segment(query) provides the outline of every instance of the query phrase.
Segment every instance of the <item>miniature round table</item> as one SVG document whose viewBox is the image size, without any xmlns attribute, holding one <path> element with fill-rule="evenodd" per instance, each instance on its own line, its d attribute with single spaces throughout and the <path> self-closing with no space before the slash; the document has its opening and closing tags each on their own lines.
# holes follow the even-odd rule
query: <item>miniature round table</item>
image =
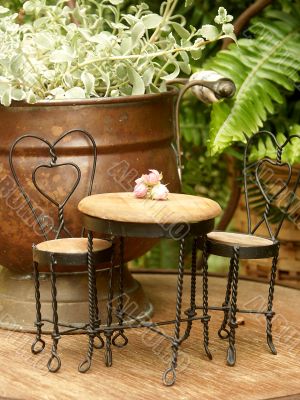
<svg viewBox="0 0 300 400">
<path fill-rule="evenodd" d="M 203 267 L 203 312 L 201 316 L 197 316 L 196 309 L 196 255 L 200 240 L 206 241 L 206 234 L 212 231 L 214 224 L 214 219 L 221 214 L 221 207 L 214 201 L 206 198 L 181 194 L 169 194 L 168 200 L 162 201 L 156 201 L 149 199 L 136 199 L 133 193 L 106 193 L 86 197 L 79 204 L 78 208 L 82 215 L 82 223 L 88 234 L 88 268 L 89 290 L 89 323 L 88 327 L 89 341 L 87 357 L 79 366 L 79 372 L 85 372 L 90 368 L 95 345 L 94 341 L 96 337 L 100 340 L 99 348 L 105 347 L 105 359 L 107 367 L 112 365 L 112 355 L 111 344 L 121 348 L 129 342 L 125 334 L 126 329 L 145 327 L 162 335 L 172 342 L 171 348 L 172 354 L 171 365 L 163 375 L 163 380 L 166 385 L 174 384 L 176 377 L 175 371 L 177 364 L 178 349 L 181 343 L 189 337 L 193 320 L 202 320 L 204 327 L 204 346 L 207 356 L 211 358 L 208 346 L 208 324 L 209 320 L 208 309 L 207 262 Z M 125 317 L 133 318 L 125 311 L 123 295 L 124 237 L 136 237 L 167 238 L 179 241 L 180 245 L 178 271 L 177 294 L 175 320 L 157 322 L 142 322 L 133 316 L 135 324 L 124 324 Z M 119 238 L 119 254 L 117 255 L 115 244 L 111 262 L 107 306 L 107 320 L 106 325 L 102 326 L 99 316 L 95 275 L 95 267 L 93 261 L 93 232 L 111 235 L 112 239 Z M 190 308 L 185 311 L 186 317 L 182 319 L 181 312 L 183 289 L 184 265 L 184 250 L 185 238 L 189 235 L 194 236 L 192 255 Z M 112 305 L 114 300 L 113 285 L 113 272 L 115 264 L 119 264 L 119 292 L 117 298 L 116 314 L 118 321 L 117 325 L 112 325 Z M 158 329 L 159 325 L 174 324 L 174 336 L 168 336 Z M 185 333 L 180 337 L 180 327 L 182 321 L 187 323 Z M 105 336 L 105 343 L 100 333 Z"/>
</svg>

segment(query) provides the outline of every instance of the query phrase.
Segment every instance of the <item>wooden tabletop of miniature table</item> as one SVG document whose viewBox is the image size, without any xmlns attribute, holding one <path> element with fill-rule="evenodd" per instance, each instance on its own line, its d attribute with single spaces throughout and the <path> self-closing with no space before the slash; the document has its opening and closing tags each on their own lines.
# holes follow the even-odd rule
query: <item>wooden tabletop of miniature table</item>
<svg viewBox="0 0 300 400">
<path fill-rule="evenodd" d="M 202 197 L 180 194 L 170 194 L 168 199 L 159 201 L 148 199 L 137 199 L 132 192 L 130 193 L 109 193 L 92 195 L 85 198 L 79 203 L 78 208 L 81 213 L 101 219 L 120 222 L 172 224 L 177 223 L 194 223 L 212 219 L 220 215 L 221 209 L 218 203 L 210 199 Z"/>
</svg>

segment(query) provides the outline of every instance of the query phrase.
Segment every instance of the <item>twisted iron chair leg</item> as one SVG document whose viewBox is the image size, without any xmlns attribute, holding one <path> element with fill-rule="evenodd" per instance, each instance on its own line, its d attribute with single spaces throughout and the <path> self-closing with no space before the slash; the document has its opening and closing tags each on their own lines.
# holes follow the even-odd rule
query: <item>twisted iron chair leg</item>
<svg viewBox="0 0 300 400">
<path fill-rule="evenodd" d="M 197 258 L 198 238 L 194 238 L 192 250 L 191 276 L 190 308 L 185 312 L 189 319 L 193 318 L 196 314 L 196 280 Z M 186 331 L 182 337 L 181 342 L 182 342 L 187 339 L 190 335 L 191 330 L 193 321 L 191 320 L 190 319 L 187 323 Z"/>
<path fill-rule="evenodd" d="M 236 330 L 238 326 L 236 319 L 237 303 L 238 276 L 239 270 L 239 247 L 234 247 L 232 278 L 232 292 L 230 308 L 229 317 L 229 325 L 230 329 L 229 336 L 229 345 L 227 353 L 227 364 L 230 366 L 234 366 L 236 361 L 235 336 Z"/>
<path fill-rule="evenodd" d="M 93 257 L 93 233 L 89 231 L 88 234 L 88 285 L 89 307 L 89 324 L 88 328 L 89 342 L 87 355 L 85 360 L 79 365 L 78 370 L 82 373 L 86 373 L 90 369 L 92 361 L 94 347 L 95 331 L 95 305 L 96 301 L 95 296 L 95 275 Z"/>
<path fill-rule="evenodd" d="M 105 330 L 104 334 L 106 338 L 105 349 L 105 364 L 108 368 L 112 366 L 112 349 L 111 351 L 112 338 L 113 330 L 111 329 L 112 319 L 112 313 L 113 291 L 113 274 L 114 268 L 113 263 L 111 263 L 109 273 L 109 286 L 107 302 L 107 327 Z"/>
<path fill-rule="evenodd" d="M 95 266 L 92 270 L 93 276 L 93 283 L 94 297 L 95 303 L 94 314 L 95 312 L 94 319 L 94 330 L 99 329 L 101 324 L 101 320 L 99 312 L 98 302 L 97 287 L 97 282 L 96 271 Z M 97 337 L 98 341 L 98 345 L 94 342 L 94 348 L 97 349 L 102 349 L 104 346 L 104 341 L 100 333 L 96 333 L 95 336 L 95 340 Z"/>
<path fill-rule="evenodd" d="M 206 353 L 208 358 L 211 360 L 212 356 L 209 349 L 209 325 L 210 317 L 208 314 L 208 257 L 207 242 L 207 238 L 205 235 L 203 238 L 204 241 L 202 257 L 203 275 L 203 319 L 201 320 L 203 324 L 204 347 Z"/>
<path fill-rule="evenodd" d="M 230 260 L 230 264 L 227 281 L 227 285 L 225 299 L 222 305 L 225 309 L 224 310 L 224 317 L 220 328 L 218 331 L 218 336 L 222 339 L 228 339 L 229 335 L 229 330 L 226 328 L 228 323 L 229 313 L 228 306 L 229 308 L 231 293 L 232 282 L 233 270 L 233 263 L 234 259 L 233 256 Z"/>
<path fill-rule="evenodd" d="M 180 332 L 181 315 L 182 303 L 183 287 L 184 267 L 184 255 L 185 239 L 181 239 L 180 244 L 180 249 L 178 271 L 177 290 L 176 311 L 175 326 L 174 331 L 174 335 L 172 343 L 172 354 L 171 365 L 163 374 L 162 378 L 163 382 L 166 386 L 171 386 L 175 384 L 176 378 L 176 371 L 178 356 Z"/>
<path fill-rule="evenodd" d="M 44 350 L 45 346 L 45 341 L 41 338 L 42 334 L 42 329 L 43 325 L 41 311 L 40 291 L 39 272 L 38 268 L 38 264 L 37 262 L 33 262 L 33 269 L 34 281 L 35 289 L 36 311 L 36 320 L 35 324 L 36 328 L 36 337 L 31 347 L 31 349 L 32 353 L 36 355 L 40 353 Z"/>
<path fill-rule="evenodd" d="M 57 300 L 56 276 L 55 269 L 56 262 L 52 256 L 51 264 L 50 262 L 51 282 L 52 305 L 53 313 L 53 325 L 52 340 L 52 344 L 51 355 L 47 365 L 49 372 L 55 373 L 59 370 L 61 366 L 61 362 L 60 358 L 57 353 L 58 345 L 60 338 L 59 328 L 58 323 Z"/>
<path fill-rule="evenodd" d="M 120 256 L 119 279 L 119 291 L 117 311 L 118 324 L 121 326 L 123 325 L 124 309 L 124 269 L 125 265 L 124 260 L 124 239 L 122 236 L 120 239 Z M 128 339 L 125 334 L 123 329 L 119 329 L 114 335 L 112 341 L 113 345 L 119 348 L 125 347 L 128 343 Z"/>
<path fill-rule="evenodd" d="M 273 343 L 272 330 L 272 319 L 274 315 L 273 308 L 273 303 L 275 284 L 276 275 L 278 258 L 279 248 L 278 246 L 277 254 L 274 257 L 272 263 L 272 267 L 269 288 L 268 303 L 268 307 L 266 317 L 266 324 L 267 342 L 271 352 L 275 355 L 277 354 L 277 351 Z"/>
</svg>

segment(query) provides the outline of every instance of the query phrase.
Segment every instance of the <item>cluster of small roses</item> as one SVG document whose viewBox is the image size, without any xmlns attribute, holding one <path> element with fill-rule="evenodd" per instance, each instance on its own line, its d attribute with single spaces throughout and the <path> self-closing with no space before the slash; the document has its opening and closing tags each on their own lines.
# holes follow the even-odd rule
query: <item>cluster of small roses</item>
<svg viewBox="0 0 300 400">
<path fill-rule="evenodd" d="M 135 181 L 136 185 L 134 191 L 135 197 L 140 198 L 149 198 L 155 200 L 167 200 L 169 192 L 165 184 L 160 183 L 163 177 L 162 173 L 160 173 L 156 170 L 150 169 L 148 174 L 143 175 Z"/>
</svg>

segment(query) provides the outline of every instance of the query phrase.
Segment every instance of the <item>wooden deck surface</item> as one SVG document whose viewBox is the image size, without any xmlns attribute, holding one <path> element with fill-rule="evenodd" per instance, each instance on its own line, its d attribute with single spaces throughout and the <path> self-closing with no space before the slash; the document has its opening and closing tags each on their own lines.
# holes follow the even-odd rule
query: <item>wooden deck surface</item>
<svg viewBox="0 0 300 400">
<path fill-rule="evenodd" d="M 31 355 L 30 348 L 32 335 L 0 330 L 0 399 L 45 400 L 71 400 L 76 399 L 91 400 L 95 399 L 108 400 L 173 399 L 184 400 L 195 399 L 216 400 L 220 399 L 235 400 L 257 400 L 282 398 L 293 400 L 300 399 L 300 294 L 298 290 L 282 287 L 276 287 L 275 298 L 275 306 L 277 313 L 274 322 L 274 341 L 278 351 L 278 356 L 272 355 L 268 350 L 265 339 L 264 317 L 252 315 L 244 315 L 245 325 L 239 327 L 237 334 L 237 363 L 234 368 L 225 365 L 226 342 L 219 340 L 216 333 L 222 315 L 218 312 L 213 312 L 210 327 L 210 348 L 214 357 L 211 362 L 206 359 L 202 346 L 202 327 L 200 322 L 196 323 L 189 340 L 184 343 L 179 359 L 177 382 L 173 388 L 164 387 L 161 382 L 161 374 L 168 365 L 170 353 L 169 344 L 159 336 L 146 330 L 131 331 L 128 335 L 130 343 L 123 349 L 114 349 L 113 368 L 106 368 L 103 364 L 103 350 L 96 351 L 92 368 L 89 373 L 82 375 L 77 372 L 78 363 L 85 357 L 87 340 L 85 336 L 78 336 L 63 337 L 60 343 L 60 352 L 62 360 L 62 368 L 58 374 L 48 373 L 45 365 L 48 359 L 49 346 L 44 354 L 37 356 Z M 154 320 L 173 319 L 176 287 L 176 275 L 150 275 L 137 275 L 155 308 Z M 239 307 L 264 308 L 267 292 L 267 285 L 249 281 L 239 281 Z M 225 284 L 224 278 L 209 278 L 210 305 L 219 305 L 222 301 Z M 172 332 L 169 328 L 164 328 L 165 332 Z M 190 277 L 185 277 L 186 284 Z M 185 305 L 189 305 L 186 298 Z"/>
</svg>

